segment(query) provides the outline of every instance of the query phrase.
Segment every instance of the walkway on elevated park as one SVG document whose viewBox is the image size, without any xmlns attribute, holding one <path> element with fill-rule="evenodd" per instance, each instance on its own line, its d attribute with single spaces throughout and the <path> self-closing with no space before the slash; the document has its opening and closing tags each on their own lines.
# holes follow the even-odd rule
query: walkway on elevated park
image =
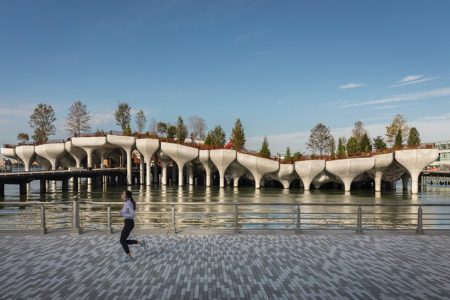
<svg viewBox="0 0 450 300">
<path fill-rule="evenodd" d="M 450 235 L 446 233 L 420 235 L 404 233 L 372 233 L 361 235 L 347 233 L 275 234 L 256 233 L 230 234 L 203 234 L 169 235 L 139 232 L 134 237 L 147 239 L 150 247 L 145 253 L 133 246 L 132 251 L 137 255 L 133 263 L 121 263 L 117 260 L 122 253 L 118 235 L 105 235 L 97 233 L 86 233 L 78 236 L 56 233 L 47 235 L 1 234 L 0 299 L 177 299 L 393 299 L 448 299 L 450 295 Z"/>
</svg>

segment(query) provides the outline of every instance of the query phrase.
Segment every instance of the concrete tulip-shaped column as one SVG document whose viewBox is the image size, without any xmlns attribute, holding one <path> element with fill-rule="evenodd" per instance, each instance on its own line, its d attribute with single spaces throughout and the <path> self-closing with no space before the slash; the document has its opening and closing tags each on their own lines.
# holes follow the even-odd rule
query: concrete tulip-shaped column
<svg viewBox="0 0 450 300">
<path fill-rule="evenodd" d="M 29 171 L 35 155 L 35 146 L 31 145 L 23 145 L 15 147 L 15 153 L 19 159 L 23 162 L 25 170 L 25 171 Z"/>
<path fill-rule="evenodd" d="M 59 159 L 64 155 L 65 151 L 65 143 L 55 143 L 51 144 L 44 144 L 36 146 L 35 147 L 35 153 L 41 157 L 42 157 L 49 161 L 51 165 L 51 170 L 56 170 L 57 164 Z"/>
<path fill-rule="evenodd" d="M 86 151 L 85 151 L 81 148 L 77 147 L 72 144 L 72 141 L 67 141 L 65 144 L 65 150 L 74 158 L 76 163 L 76 167 L 81 167 L 81 164 L 83 160 L 86 156 Z"/>
<path fill-rule="evenodd" d="M 146 165 L 146 185 L 149 186 L 151 185 L 151 161 L 154 154 L 160 147 L 160 143 L 158 139 L 153 139 L 147 138 L 145 139 L 137 139 L 136 142 L 136 147 L 140 153 L 144 156 L 144 160 Z M 155 168 L 157 167 L 155 161 Z"/>
<path fill-rule="evenodd" d="M 371 176 L 373 172 L 374 178 L 375 184 L 375 192 L 381 192 L 381 182 L 384 170 L 385 170 L 393 163 L 394 159 L 393 153 L 387 153 L 389 154 L 384 154 L 374 155 L 373 157 L 375 161 L 374 162 L 374 168 L 372 173 L 371 171 L 370 174 Z"/>
<path fill-rule="evenodd" d="M 248 169 L 253 176 L 255 181 L 255 189 L 259 189 L 261 185 L 261 178 L 266 174 L 275 172 L 279 170 L 279 162 L 269 159 L 259 157 L 252 155 L 240 153 L 238 151 L 237 156 L 237 161 L 243 166 Z"/>
<path fill-rule="evenodd" d="M 355 158 L 343 159 L 339 160 L 327 161 L 325 167 L 326 171 L 334 175 L 340 179 L 343 183 L 345 188 L 345 192 L 349 194 L 350 190 L 352 181 L 358 176 L 371 169 L 374 167 L 374 160 L 373 156 L 368 158 Z"/>
<path fill-rule="evenodd" d="M 179 172 L 178 180 L 179 186 L 183 186 L 183 169 L 185 164 L 193 160 L 198 157 L 199 153 L 198 149 L 178 144 L 163 142 L 161 142 L 161 151 L 168 156 L 177 164 Z"/>
<path fill-rule="evenodd" d="M 205 170 L 206 175 L 205 183 L 206 187 L 210 187 L 211 185 L 211 172 L 213 167 L 213 163 L 210 160 L 210 151 L 208 150 L 199 150 L 199 160 L 203 166 Z"/>
<path fill-rule="evenodd" d="M 215 150 L 210 150 L 210 159 L 218 170 L 220 178 L 220 186 L 222 189 L 225 185 L 225 171 L 236 158 L 236 152 L 235 150 L 225 149 L 217 149 Z"/>
<path fill-rule="evenodd" d="M 93 157 L 92 157 L 94 150 L 105 146 L 107 142 L 106 137 L 102 136 L 104 137 L 72 137 L 71 142 L 72 140 L 72 145 L 73 145 L 82 149 L 86 152 L 87 156 L 87 168 L 92 168 L 93 166 Z"/>
<path fill-rule="evenodd" d="M 305 191 L 309 191 L 311 183 L 316 176 L 325 170 L 325 160 L 306 160 L 304 161 L 299 161 L 295 162 L 295 170 L 298 175 L 301 179 L 303 183 Z"/>
<path fill-rule="evenodd" d="M 279 182 L 283 185 L 284 189 L 289 189 L 291 182 L 298 176 L 295 172 L 295 168 L 294 164 L 280 164 L 280 167 L 278 172 L 275 177 L 277 177 Z"/>
<path fill-rule="evenodd" d="M 230 172 L 233 179 L 233 185 L 234 187 L 238 187 L 239 185 L 239 179 L 249 171 L 241 165 L 236 161 L 234 161 L 229 167 Z"/>
<path fill-rule="evenodd" d="M 6 148 L 2 147 L 0 150 L 0 154 L 7 158 L 15 160 L 18 158 L 15 152 L 15 149 L 13 148 Z"/>
<path fill-rule="evenodd" d="M 415 149 L 413 150 L 403 150 L 395 151 L 395 160 L 408 170 L 411 177 L 412 185 L 412 194 L 418 194 L 418 178 L 422 170 L 427 166 L 438 158 L 439 154 L 439 149 Z"/>
<path fill-rule="evenodd" d="M 127 159 L 127 184 L 130 185 L 132 184 L 132 151 L 135 144 L 136 138 L 134 137 L 129 136 L 107 135 L 106 140 L 109 144 L 122 148 L 126 153 Z"/>
</svg>

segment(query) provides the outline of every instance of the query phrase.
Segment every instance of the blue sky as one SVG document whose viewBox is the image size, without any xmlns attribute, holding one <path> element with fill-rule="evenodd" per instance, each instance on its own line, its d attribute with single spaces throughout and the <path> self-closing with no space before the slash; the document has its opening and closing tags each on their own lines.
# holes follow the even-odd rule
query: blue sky
<svg viewBox="0 0 450 300">
<path fill-rule="evenodd" d="M 424 142 L 450 138 L 450 1 L 201 1 L 0 1 L 0 143 L 15 143 L 17 132 L 29 132 L 28 119 L 34 106 L 39 102 L 51 104 L 56 111 L 58 129 L 55 138 L 66 137 L 64 122 L 70 104 L 77 100 L 86 103 L 93 117 L 93 129 L 117 130 L 113 117 L 114 109 L 120 101 L 127 101 L 135 111 L 143 108 L 148 119 L 174 122 L 179 114 L 186 118 L 197 114 L 205 119 L 209 128 L 220 123 L 229 134 L 235 118 L 240 117 L 246 129 L 248 148 L 258 149 L 264 135 L 268 136 L 272 152 L 283 151 L 289 145 L 293 151 L 305 151 L 305 141 L 311 127 L 320 121 L 331 127 L 336 138 L 349 134 L 354 122 L 362 119 L 372 137 L 384 134 L 384 128 L 397 113 L 403 113 L 411 124 L 417 126 Z"/>
</svg>

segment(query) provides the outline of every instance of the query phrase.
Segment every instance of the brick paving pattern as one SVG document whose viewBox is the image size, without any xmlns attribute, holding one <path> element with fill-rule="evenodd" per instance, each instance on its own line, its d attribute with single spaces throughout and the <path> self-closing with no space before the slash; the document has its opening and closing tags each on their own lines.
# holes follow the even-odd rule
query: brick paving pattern
<svg viewBox="0 0 450 300">
<path fill-rule="evenodd" d="M 122 263 L 118 260 L 122 253 L 118 235 L 84 234 L 79 236 L 55 234 L 45 235 L 0 234 L 0 299 L 241 299 L 435 299 L 448 299 L 450 295 L 450 235 L 367 234 L 363 235 L 325 233 L 321 234 L 310 234 L 168 235 L 133 235 L 139 239 L 145 237 L 150 247 L 145 253 L 136 246 L 131 248 L 136 260 L 130 263 Z"/>
</svg>

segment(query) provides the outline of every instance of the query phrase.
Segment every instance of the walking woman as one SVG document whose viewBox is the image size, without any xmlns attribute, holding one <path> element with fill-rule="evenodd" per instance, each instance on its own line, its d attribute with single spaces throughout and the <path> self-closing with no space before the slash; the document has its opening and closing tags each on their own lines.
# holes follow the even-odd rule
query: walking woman
<svg viewBox="0 0 450 300">
<path fill-rule="evenodd" d="M 121 233 L 120 242 L 126 254 L 126 255 L 121 258 L 121 262 L 129 262 L 134 260 L 132 256 L 128 245 L 134 244 L 138 244 L 146 251 L 147 244 L 145 240 L 140 241 L 136 240 L 128 240 L 128 238 L 135 225 L 134 220 L 136 207 L 136 203 L 133 198 L 131 191 L 125 190 L 122 195 L 122 199 L 124 202 L 123 208 L 121 209 L 120 214 L 124 219 L 124 226 Z"/>
</svg>

